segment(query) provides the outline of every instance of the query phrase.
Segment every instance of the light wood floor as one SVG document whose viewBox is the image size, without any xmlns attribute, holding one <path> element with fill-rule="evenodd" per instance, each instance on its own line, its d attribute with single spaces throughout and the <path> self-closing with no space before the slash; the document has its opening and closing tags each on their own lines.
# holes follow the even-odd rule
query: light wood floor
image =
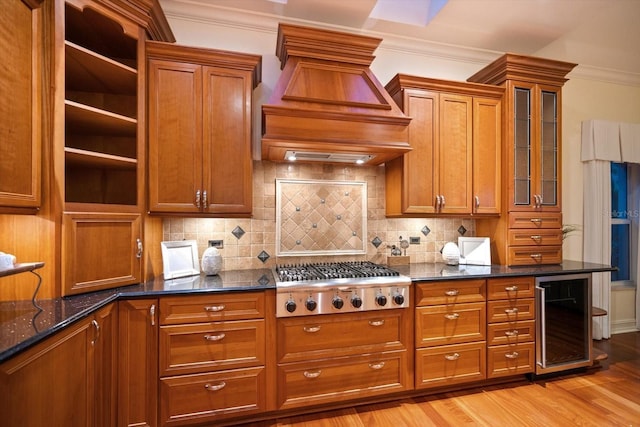
<svg viewBox="0 0 640 427">
<path fill-rule="evenodd" d="M 610 340 L 594 342 L 594 346 L 608 353 L 608 359 L 602 362 L 600 367 L 581 374 L 563 376 L 531 382 L 524 382 L 509 386 L 496 386 L 377 404 L 243 425 L 247 427 L 376 427 L 480 426 L 497 427 L 537 426 L 546 427 L 589 426 L 598 427 L 613 426 L 640 427 L 640 332 L 614 335 Z"/>
</svg>

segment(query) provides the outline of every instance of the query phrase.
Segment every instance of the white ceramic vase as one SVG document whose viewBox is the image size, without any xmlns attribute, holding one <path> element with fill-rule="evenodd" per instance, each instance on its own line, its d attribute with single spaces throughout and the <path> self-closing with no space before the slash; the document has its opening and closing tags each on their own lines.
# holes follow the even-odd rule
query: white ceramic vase
<svg viewBox="0 0 640 427">
<path fill-rule="evenodd" d="M 209 247 L 204 251 L 201 262 L 201 270 L 207 275 L 216 275 L 221 270 L 222 266 L 222 258 L 217 248 L 213 247 Z"/>
</svg>

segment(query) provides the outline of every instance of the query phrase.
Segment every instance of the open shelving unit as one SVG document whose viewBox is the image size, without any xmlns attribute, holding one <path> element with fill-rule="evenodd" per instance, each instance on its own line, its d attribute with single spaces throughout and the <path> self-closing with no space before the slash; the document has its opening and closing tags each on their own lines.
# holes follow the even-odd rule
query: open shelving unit
<svg viewBox="0 0 640 427">
<path fill-rule="evenodd" d="M 77 210 L 106 211 L 130 207 L 135 210 L 139 202 L 138 191 L 139 157 L 138 140 L 138 40 L 127 35 L 121 25 L 90 8 L 80 10 L 67 3 L 65 11 L 65 187 L 65 203 Z"/>
</svg>

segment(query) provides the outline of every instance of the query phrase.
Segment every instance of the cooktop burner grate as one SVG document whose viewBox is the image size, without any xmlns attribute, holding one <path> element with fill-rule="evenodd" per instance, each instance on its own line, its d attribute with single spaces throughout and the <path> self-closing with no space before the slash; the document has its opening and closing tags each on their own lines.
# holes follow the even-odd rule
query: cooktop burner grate
<svg viewBox="0 0 640 427">
<path fill-rule="evenodd" d="M 399 276 L 399 273 L 382 265 L 377 264 L 367 261 L 355 261 L 351 262 L 311 263 L 304 264 L 276 266 L 275 271 L 278 281 L 283 282 L 321 280 L 357 278 L 376 277 L 390 277 Z"/>
</svg>

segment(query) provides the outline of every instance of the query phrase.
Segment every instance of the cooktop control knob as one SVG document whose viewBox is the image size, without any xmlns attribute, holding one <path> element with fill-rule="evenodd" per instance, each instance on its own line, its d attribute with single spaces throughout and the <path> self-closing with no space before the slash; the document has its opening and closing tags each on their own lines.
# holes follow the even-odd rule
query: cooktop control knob
<svg viewBox="0 0 640 427">
<path fill-rule="evenodd" d="M 294 300 L 293 299 L 289 299 L 285 304 L 285 309 L 286 307 L 287 312 L 292 313 L 296 310 L 297 306 Z"/>
<path fill-rule="evenodd" d="M 344 303 L 344 301 L 339 296 L 335 296 L 332 301 L 333 308 L 340 309 L 343 307 Z"/>
<path fill-rule="evenodd" d="M 387 297 L 380 293 L 376 297 L 376 303 L 380 306 L 385 306 L 387 303 Z"/>
<path fill-rule="evenodd" d="M 399 293 L 396 293 L 393 297 L 393 302 L 398 305 L 402 305 L 404 303 L 405 299 L 403 295 Z"/>
<path fill-rule="evenodd" d="M 354 308 L 360 308 L 362 305 L 362 300 L 358 295 L 354 295 L 351 299 L 351 303 Z"/>
<path fill-rule="evenodd" d="M 310 297 L 306 300 L 305 305 L 308 311 L 313 311 L 315 310 L 317 306 L 317 302 L 311 297 Z"/>
</svg>

